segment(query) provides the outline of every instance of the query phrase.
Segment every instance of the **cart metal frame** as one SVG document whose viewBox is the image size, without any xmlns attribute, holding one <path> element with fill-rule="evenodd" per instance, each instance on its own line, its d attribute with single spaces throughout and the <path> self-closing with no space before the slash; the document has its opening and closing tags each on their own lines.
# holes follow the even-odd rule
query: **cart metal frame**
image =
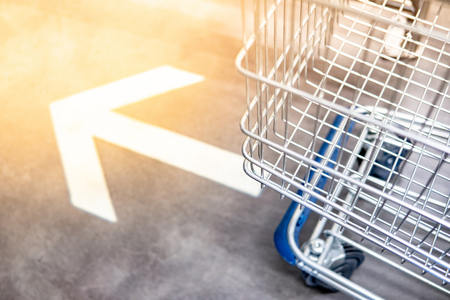
<svg viewBox="0 0 450 300">
<path fill-rule="evenodd" d="M 450 84 L 450 19 L 446 20 L 450 7 L 446 2 L 414 1 L 410 4 L 404 1 L 391 6 L 388 1 L 295 0 L 242 0 L 244 47 L 237 56 L 236 67 L 246 78 L 247 110 L 241 121 L 241 129 L 248 136 L 243 145 L 244 169 L 249 176 L 293 201 L 275 233 L 275 244 L 281 256 L 288 262 L 301 268 L 307 285 L 319 285 L 332 290 L 339 290 L 359 299 L 382 299 L 375 294 L 352 282 L 349 277 L 363 260 L 362 253 L 369 255 L 450 295 L 446 284 L 450 282 L 450 158 L 450 102 L 447 95 Z M 307 242 L 299 244 L 300 232 L 311 211 L 321 216 Z"/>
</svg>

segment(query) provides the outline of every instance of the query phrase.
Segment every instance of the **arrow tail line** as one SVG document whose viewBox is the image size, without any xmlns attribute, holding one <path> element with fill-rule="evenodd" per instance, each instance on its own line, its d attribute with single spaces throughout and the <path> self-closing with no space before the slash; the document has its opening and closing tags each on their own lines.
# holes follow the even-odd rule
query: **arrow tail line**
<svg viewBox="0 0 450 300">
<path fill-rule="evenodd" d="M 253 196 L 258 196 L 260 192 L 260 186 L 246 175 L 242 170 L 243 159 L 242 156 L 219 148 L 171 131 L 151 125 L 140 122 L 114 112 L 106 112 L 101 114 L 97 119 L 96 125 L 92 127 L 94 135 L 101 139 L 114 144 L 192 173 Z"/>
</svg>

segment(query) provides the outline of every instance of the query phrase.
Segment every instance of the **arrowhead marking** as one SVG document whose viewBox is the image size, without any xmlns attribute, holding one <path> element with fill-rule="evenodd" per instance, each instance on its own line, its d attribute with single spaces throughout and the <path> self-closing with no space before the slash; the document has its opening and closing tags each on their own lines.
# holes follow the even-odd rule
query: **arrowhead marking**
<svg viewBox="0 0 450 300">
<path fill-rule="evenodd" d="M 76 207 L 111 222 L 117 221 L 93 138 L 95 136 L 109 142 L 212 180 L 256 197 L 260 191 L 258 184 L 246 176 L 242 170 L 243 160 L 241 156 L 170 131 L 137 121 L 110 110 L 205 80 L 201 76 L 165 66 L 110 83 L 51 103 L 50 108 L 56 136 L 72 204 Z"/>
</svg>

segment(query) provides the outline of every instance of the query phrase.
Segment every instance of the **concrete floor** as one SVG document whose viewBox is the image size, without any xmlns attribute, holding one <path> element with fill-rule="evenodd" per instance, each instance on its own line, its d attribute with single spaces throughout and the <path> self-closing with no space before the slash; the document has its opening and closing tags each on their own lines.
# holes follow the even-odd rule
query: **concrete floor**
<svg viewBox="0 0 450 300">
<path fill-rule="evenodd" d="M 0 299 L 122 299 L 347 299 L 344 294 L 329 294 L 305 286 L 297 269 L 288 265 L 278 255 L 272 243 L 273 232 L 289 203 L 267 189 L 256 198 L 101 140 L 95 141 L 118 221 L 111 223 L 71 206 L 49 109 L 49 103 L 88 89 L 164 65 L 168 65 L 204 76 L 203 82 L 120 108 L 116 111 L 134 119 L 170 130 L 238 154 L 244 137 L 239 131 L 238 122 L 245 108 L 243 79 L 234 69 L 234 58 L 241 46 L 239 0 L 212 0 L 166 1 L 144 0 L 86 1 L 15 0 L 0 2 L 0 112 L 0 254 Z M 367 259 L 365 266 L 355 273 L 355 280 L 391 299 L 446 299 L 444 295 Z"/>
</svg>

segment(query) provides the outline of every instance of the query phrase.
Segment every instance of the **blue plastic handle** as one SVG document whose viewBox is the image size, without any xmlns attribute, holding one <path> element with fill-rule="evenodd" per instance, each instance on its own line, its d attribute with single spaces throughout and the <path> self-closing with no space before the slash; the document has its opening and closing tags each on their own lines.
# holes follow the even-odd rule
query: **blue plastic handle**
<svg viewBox="0 0 450 300">
<path fill-rule="evenodd" d="M 295 256 L 290 247 L 288 241 L 288 236 L 287 232 L 288 226 L 293 215 L 299 204 L 294 201 L 292 201 L 285 214 L 281 222 L 275 232 L 274 237 L 275 246 L 281 256 L 289 263 L 295 266 Z M 295 238 L 298 245 L 298 240 L 300 232 L 308 217 L 311 211 L 311 210 L 306 207 L 297 221 L 294 233 Z M 325 155 L 329 145 L 329 143 L 324 142 L 319 149 L 318 156 L 316 156 L 315 161 L 320 163 L 322 160 L 321 156 Z M 339 150 L 336 146 L 327 165 L 329 168 L 334 168 L 338 156 Z M 316 186 L 317 189 L 323 189 L 328 179 L 323 174 Z M 333 123 L 333 127 L 339 127 L 343 119 L 343 116 L 337 115 Z M 327 141 L 331 141 L 334 137 L 336 130 L 331 128 L 328 133 L 326 139 Z M 308 179 L 309 183 L 314 175 L 314 168 L 313 167 Z M 351 121 L 348 131 L 351 132 L 355 123 Z M 296 194 L 302 196 L 303 192 L 299 189 Z M 315 203 L 317 199 L 313 197 L 309 200 Z M 339 140 L 337 145 L 341 145 L 342 140 Z"/>
</svg>

